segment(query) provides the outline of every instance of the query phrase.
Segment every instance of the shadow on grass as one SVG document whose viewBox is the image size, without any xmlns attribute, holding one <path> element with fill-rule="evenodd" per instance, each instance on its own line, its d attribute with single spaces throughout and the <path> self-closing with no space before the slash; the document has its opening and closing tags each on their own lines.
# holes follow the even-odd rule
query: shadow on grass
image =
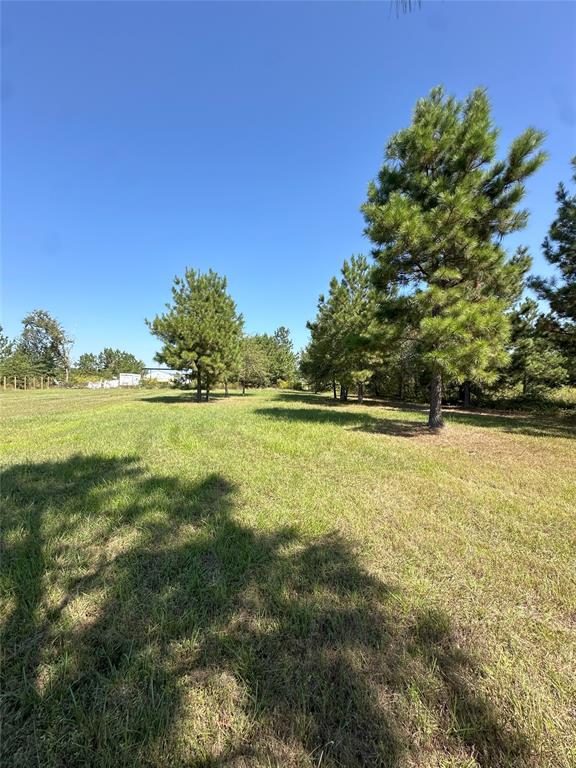
<svg viewBox="0 0 576 768">
<path fill-rule="evenodd" d="M 140 398 L 143 402 L 155 404 L 161 403 L 170 404 L 184 403 L 197 404 L 201 405 L 210 402 L 221 400 L 227 400 L 244 396 L 240 393 L 236 392 L 230 392 L 227 396 L 222 393 L 211 393 L 208 401 L 205 400 L 205 393 L 203 393 L 202 399 L 199 404 L 196 398 L 196 392 L 191 390 L 189 391 L 180 391 L 172 390 L 175 394 L 170 394 L 147 396 Z"/>
<path fill-rule="evenodd" d="M 359 430 L 405 437 L 412 437 L 428 433 L 426 422 L 387 418 L 378 418 L 366 412 L 358 411 L 348 411 L 335 408 L 333 409 L 308 407 L 302 408 L 274 407 L 256 408 L 255 413 L 270 419 L 276 419 L 291 422 L 302 422 L 337 425 Z"/>
<path fill-rule="evenodd" d="M 358 408 L 354 411 L 345 410 L 346 406 L 359 405 L 353 401 L 342 403 L 331 398 L 319 395 L 286 394 L 282 393 L 273 398 L 285 402 L 301 402 L 311 406 L 323 406 L 319 408 L 296 408 L 276 407 L 257 409 L 261 415 L 289 420 L 348 425 L 357 424 L 359 429 L 400 436 L 411 437 L 428 432 L 426 424 L 428 410 L 426 406 L 415 404 L 405 404 L 394 401 L 366 401 L 363 405 L 375 408 L 379 406 L 386 408 L 387 413 L 381 419 L 370 413 L 363 413 L 364 408 Z M 509 414 L 467 411 L 445 406 L 444 411 L 446 423 L 463 424 L 474 427 L 493 429 L 508 433 L 539 437 L 558 437 L 576 440 L 576 419 L 571 416 L 561 419 L 557 419 L 529 414 Z M 422 413 L 422 421 L 389 418 L 388 413 L 395 411 L 411 411 Z"/>
<path fill-rule="evenodd" d="M 427 611 L 401 612 L 396 592 L 364 571 L 351 544 L 337 534 L 308 538 L 289 526 L 268 533 L 242 525 L 233 514 L 237 490 L 224 476 L 213 474 L 193 483 L 151 473 L 135 458 L 112 458 L 92 454 L 55 462 L 16 465 L 6 470 L 2 482 L 4 524 L 3 579 L 9 604 L 2 620 L 4 658 L 2 694 L 3 737 L 0 752 L 4 765 L 21 766 L 307 766 L 397 766 L 409 755 L 473 756 L 481 766 L 522 765 L 530 751 L 523 736 L 504 727 L 496 707 L 477 692 L 480 672 L 470 654 L 456 644 L 447 613 Z M 440 726 L 436 732 L 419 726 L 416 703 Z"/>
</svg>

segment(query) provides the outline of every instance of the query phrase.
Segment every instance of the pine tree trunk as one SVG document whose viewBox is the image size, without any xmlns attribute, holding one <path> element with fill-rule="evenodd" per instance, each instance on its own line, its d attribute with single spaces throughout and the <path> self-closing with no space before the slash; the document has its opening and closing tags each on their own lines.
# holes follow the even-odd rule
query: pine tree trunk
<svg viewBox="0 0 576 768">
<path fill-rule="evenodd" d="M 228 383 L 227 379 L 224 381 L 225 397 L 228 397 L 229 395 L 228 387 Z"/>
<path fill-rule="evenodd" d="M 197 392 L 196 396 L 197 402 L 201 402 L 202 393 L 201 378 L 201 373 L 199 368 L 198 367 L 197 376 Z"/>
<path fill-rule="evenodd" d="M 207 384 L 206 389 L 205 399 L 207 403 L 209 400 L 209 396 L 210 388 L 209 384 Z"/>
<path fill-rule="evenodd" d="M 346 402 L 348 398 L 348 393 L 347 388 L 341 385 L 340 390 L 340 399 L 342 402 Z"/>
<path fill-rule="evenodd" d="M 440 371 L 435 371 L 432 376 L 430 388 L 430 406 L 428 423 L 428 427 L 433 430 L 444 428 L 444 423 L 442 415 L 442 375 Z"/>
<path fill-rule="evenodd" d="M 400 371 L 399 378 L 399 386 L 398 395 L 401 402 L 404 398 L 404 376 L 402 371 Z"/>
<path fill-rule="evenodd" d="M 245 395 L 246 387 L 244 382 L 242 385 L 242 395 Z"/>
<path fill-rule="evenodd" d="M 357 398 L 359 403 L 363 403 L 364 395 L 364 385 L 361 381 L 358 385 L 358 398 Z"/>
<path fill-rule="evenodd" d="M 522 386 L 522 394 L 525 396 L 527 392 L 528 384 L 528 377 L 526 372 L 525 371 L 523 375 Z"/>
<path fill-rule="evenodd" d="M 333 397 L 333 399 L 335 400 L 337 399 L 337 395 L 336 382 L 334 376 L 332 379 Z"/>
<path fill-rule="evenodd" d="M 469 408 L 471 403 L 470 396 L 470 381 L 466 380 L 463 385 L 463 404 L 465 408 Z"/>
</svg>

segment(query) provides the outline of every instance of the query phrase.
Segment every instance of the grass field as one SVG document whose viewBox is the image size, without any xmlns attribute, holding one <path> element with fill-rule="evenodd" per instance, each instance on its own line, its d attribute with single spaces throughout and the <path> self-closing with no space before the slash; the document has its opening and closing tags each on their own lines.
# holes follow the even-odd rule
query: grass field
<svg viewBox="0 0 576 768">
<path fill-rule="evenodd" d="M 372 404 L 342 406 L 312 395 L 266 391 L 196 405 L 186 393 L 129 391 L 3 393 L 2 566 L 2 766 L 51 768 L 141 766 L 323 766 L 453 766 L 574 766 L 576 762 L 575 568 L 576 424 L 518 416 L 449 414 L 446 432 L 435 437 L 425 431 L 425 412 Z"/>
</svg>

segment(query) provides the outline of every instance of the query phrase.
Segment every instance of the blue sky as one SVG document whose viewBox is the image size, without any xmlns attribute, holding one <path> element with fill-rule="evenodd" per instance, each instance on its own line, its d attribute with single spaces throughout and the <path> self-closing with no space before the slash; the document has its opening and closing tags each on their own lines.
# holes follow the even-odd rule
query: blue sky
<svg viewBox="0 0 576 768">
<path fill-rule="evenodd" d="M 576 60 L 574 50 L 576 7 L 573 3 L 424 2 L 421 9 L 397 19 L 387 3 L 4 2 L 2 9 L 2 320 L 8 334 L 17 335 L 24 313 L 39 306 L 55 314 L 75 339 L 74 356 L 108 346 L 128 349 L 151 365 L 157 345 L 143 324 L 169 301 L 172 278 L 187 266 L 224 273 L 249 332 L 271 332 L 282 323 L 291 329 L 297 348 L 306 342 L 305 322 L 314 316 L 318 295 L 350 254 L 369 251 L 359 210 L 369 181 L 378 171 L 388 136 L 408 123 L 415 101 L 439 83 L 461 98 L 479 84 L 488 88 L 496 123 L 502 128 L 501 148 L 530 124 L 546 131 L 549 162 L 529 184 L 530 226 L 509 243 L 530 245 L 536 272 L 547 272 L 539 247 L 555 211 L 554 191 L 560 179 L 570 180 L 569 160 L 576 150 Z"/>
</svg>

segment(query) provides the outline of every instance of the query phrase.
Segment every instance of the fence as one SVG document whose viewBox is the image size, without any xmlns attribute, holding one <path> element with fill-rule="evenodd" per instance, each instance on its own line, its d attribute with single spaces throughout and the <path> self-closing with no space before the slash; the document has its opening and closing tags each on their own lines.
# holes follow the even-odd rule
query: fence
<svg viewBox="0 0 576 768">
<path fill-rule="evenodd" d="M 64 386 L 70 386 L 69 382 L 59 381 L 53 377 L 47 376 L 22 376 L 18 377 L 6 376 L 0 377 L 0 385 L 3 390 L 12 389 L 28 390 L 35 389 L 46 389 Z M 127 387 L 138 387 L 141 383 L 141 374 L 124 374 L 120 373 L 119 378 L 106 380 L 102 379 L 95 381 L 76 383 L 71 386 L 87 387 L 93 389 Z"/>
<path fill-rule="evenodd" d="M 12 389 L 16 390 L 17 389 L 27 390 L 34 389 L 48 389 L 55 386 L 58 386 L 58 382 L 54 378 L 47 376 L 34 376 L 12 377 L 3 376 L 1 383 L 3 390 Z"/>
</svg>

